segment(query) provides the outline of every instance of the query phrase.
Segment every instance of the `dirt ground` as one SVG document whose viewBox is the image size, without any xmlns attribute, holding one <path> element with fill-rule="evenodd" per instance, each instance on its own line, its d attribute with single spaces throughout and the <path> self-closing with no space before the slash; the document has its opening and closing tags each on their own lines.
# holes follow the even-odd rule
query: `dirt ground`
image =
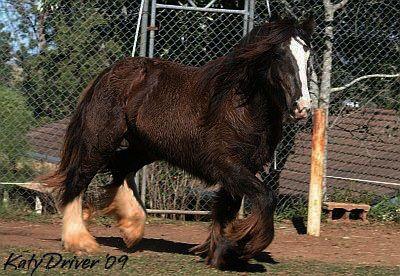
<svg viewBox="0 0 400 276">
<path fill-rule="evenodd" d="M 400 267 L 400 226 L 395 224 L 367 224 L 349 223 L 323 224 L 321 237 L 317 238 L 301 234 L 304 229 L 296 228 L 289 222 L 276 224 L 276 238 L 263 256 L 270 262 L 281 262 L 285 260 L 312 260 L 333 263 L 347 263 L 361 265 L 372 265 Z M 141 243 L 131 250 L 125 248 L 116 228 L 97 225 L 93 224 L 89 226 L 91 232 L 102 246 L 103 251 L 116 255 L 124 253 L 137 254 L 142 254 L 146 252 L 162 252 L 187 255 L 189 248 L 206 239 L 207 223 L 194 223 L 176 222 L 166 223 L 162 221 L 154 220 L 147 224 L 145 237 Z M 56 222 L 50 224 L 21 221 L 10 221 L 0 220 L 0 252 L 4 252 L 11 248 L 33 248 L 52 252 L 61 250 L 60 233 L 60 223 Z"/>
</svg>

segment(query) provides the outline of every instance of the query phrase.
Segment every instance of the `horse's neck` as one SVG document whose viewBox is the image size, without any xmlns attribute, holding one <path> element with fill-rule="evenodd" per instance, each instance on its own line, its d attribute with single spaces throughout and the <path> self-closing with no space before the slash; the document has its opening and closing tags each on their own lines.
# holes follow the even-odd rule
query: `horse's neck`
<svg viewBox="0 0 400 276">
<path fill-rule="evenodd" d="M 283 115 L 282 108 L 278 106 L 269 98 L 265 96 L 261 95 L 255 95 L 249 103 L 249 112 L 254 119 L 258 121 L 259 125 L 265 123 L 265 128 L 277 127 L 282 125 Z"/>
<path fill-rule="evenodd" d="M 256 96 L 246 104 L 240 106 L 240 100 L 235 96 L 231 106 L 226 112 L 228 113 L 224 117 L 229 119 L 228 124 L 232 124 L 237 130 L 242 133 L 243 137 L 247 137 L 251 140 L 253 136 L 262 136 L 272 145 L 276 144 L 276 139 L 279 140 L 282 132 L 282 112 L 276 107 L 272 105 L 272 103 L 263 101 L 261 97 Z"/>
<path fill-rule="evenodd" d="M 242 150 L 241 155 L 243 158 L 244 162 L 249 162 L 254 170 L 261 170 L 263 165 L 270 161 L 282 135 L 282 115 L 279 110 L 271 109 L 270 104 L 259 102 L 253 100 L 244 106 L 238 107 L 237 106 L 231 111 L 235 114 L 233 117 L 229 117 L 230 121 L 238 135 Z"/>
</svg>

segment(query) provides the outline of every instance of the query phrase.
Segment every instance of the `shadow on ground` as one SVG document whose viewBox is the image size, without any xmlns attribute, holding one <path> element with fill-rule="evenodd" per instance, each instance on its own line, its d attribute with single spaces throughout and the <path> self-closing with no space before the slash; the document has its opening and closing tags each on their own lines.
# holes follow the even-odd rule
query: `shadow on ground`
<svg viewBox="0 0 400 276">
<path fill-rule="evenodd" d="M 96 239 L 100 244 L 105 246 L 114 247 L 122 251 L 127 253 L 131 253 L 143 251 L 149 251 L 161 253 L 168 253 L 186 255 L 193 255 L 189 250 L 196 245 L 190 243 L 176 242 L 163 239 L 147 238 L 143 238 L 141 242 L 133 248 L 129 249 L 126 247 L 121 237 L 97 237 Z M 244 261 L 238 262 L 238 264 L 226 270 L 240 272 L 266 272 L 266 268 L 260 263 L 273 264 L 279 263 L 273 259 L 269 252 L 262 252 L 253 258 L 259 263 L 251 263 Z M 204 259 L 198 261 L 204 263 Z"/>
<path fill-rule="evenodd" d="M 100 244 L 111 247 L 114 247 L 124 252 L 129 253 L 133 253 L 139 251 L 148 251 L 164 253 L 169 253 L 187 255 L 193 255 L 188 251 L 192 247 L 196 244 L 177 242 L 161 239 L 149 238 L 143 238 L 137 245 L 130 249 L 126 247 L 124 243 L 122 238 L 118 237 L 97 237 L 96 239 Z"/>
<path fill-rule="evenodd" d="M 297 234 L 302 235 L 308 234 L 307 233 L 307 228 L 304 222 L 304 218 L 302 217 L 293 217 L 292 219 L 292 223 L 297 232 Z"/>
</svg>

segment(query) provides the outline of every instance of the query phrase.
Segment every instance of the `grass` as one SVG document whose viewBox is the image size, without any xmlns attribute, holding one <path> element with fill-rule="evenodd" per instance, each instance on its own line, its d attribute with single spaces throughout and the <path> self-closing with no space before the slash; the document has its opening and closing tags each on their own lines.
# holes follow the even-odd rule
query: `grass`
<svg viewBox="0 0 400 276">
<path fill-rule="evenodd" d="M 31 210 L 30 207 L 26 206 L 13 204 L 8 206 L 4 206 L 6 205 L 0 203 L 0 219 L 11 221 L 24 221 L 46 223 L 50 223 L 55 220 L 53 219 L 57 219 L 60 217 L 56 214 L 38 214 Z"/>
<path fill-rule="evenodd" d="M 245 271 L 220 271 L 207 267 L 204 263 L 199 261 L 196 256 L 179 254 L 146 252 L 140 252 L 126 257 L 116 256 L 117 260 L 111 268 L 105 270 L 106 259 L 106 255 L 99 255 L 76 258 L 80 261 L 87 257 L 93 260 L 97 259 L 100 261 L 92 268 L 82 269 L 82 267 L 77 269 L 73 268 L 69 269 L 58 267 L 46 270 L 44 266 L 35 271 L 34 275 L 51 274 L 80 275 L 84 273 L 88 275 L 189 275 L 261 275 L 267 273 L 274 275 L 400 275 L 400 267 L 369 266 L 365 265 L 337 264 L 318 262 L 317 261 L 285 260 L 275 264 L 258 261 L 254 261 L 247 267 Z M 32 270 L 22 269 L 16 270 L 11 267 L 7 267 L 4 271 L 4 264 L 12 251 L 17 254 L 22 254 L 25 259 L 30 258 L 34 252 L 38 260 L 44 252 L 30 249 L 10 248 L 0 253 L 2 265 L 0 275 L 13 275 L 30 274 Z M 74 256 L 70 254 L 62 254 L 63 259 L 72 259 Z M 124 267 L 121 267 L 126 259 Z"/>
<path fill-rule="evenodd" d="M 0 219 L 8 221 L 23 221 L 39 223 L 52 223 L 55 221 L 61 222 L 61 216 L 58 214 L 49 214 L 45 213 L 41 214 L 37 214 L 26 206 L 20 205 L 15 206 L 14 204 L 7 207 L 0 203 Z M 146 218 L 147 223 L 167 224 L 186 225 L 205 223 L 207 226 L 209 222 L 190 221 L 174 220 L 161 218 L 151 215 Z M 101 226 L 106 226 L 106 227 L 115 225 L 116 221 L 115 218 L 108 216 L 95 216 L 94 218 L 90 219 L 89 223 Z"/>
</svg>

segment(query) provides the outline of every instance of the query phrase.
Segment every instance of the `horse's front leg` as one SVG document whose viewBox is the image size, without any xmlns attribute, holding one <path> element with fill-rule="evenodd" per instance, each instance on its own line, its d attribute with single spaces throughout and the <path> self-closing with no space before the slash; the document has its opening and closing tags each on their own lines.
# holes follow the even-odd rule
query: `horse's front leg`
<svg viewBox="0 0 400 276">
<path fill-rule="evenodd" d="M 274 235 L 273 216 L 276 204 L 276 199 L 274 191 L 269 187 L 263 183 L 249 170 L 239 163 L 231 160 L 218 168 L 221 176 L 222 187 L 234 198 L 240 198 L 244 195 L 250 200 L 252 207 L 251 215 L 244 219 L 236 219 L 226 225 L 223 230 L 217 229 L 211 233 L 218 233 L 210 241 L 210 243 L 207 260 L 210 265 L 219 268 L 223 268 L 235 266 L 242 260 L 247 260 L 254 256 L 266 248 L 272 241 Z M 231 208 L 221 201 L 221 204 L 217 204 L 216 208 L 222 209 Z M 214 213 L 220 212 L 215 209 Z M 214 227 L 218 224 L 213 224 Z"/>
<path fill-rule="evenodd" d="M 242 197 L 232 197 L 232 195 L 223 188 L 218 191 L 214 201 L 212 211 L 212 223 L 210 228 L 210 232 L 209 236 L 205 242 L 191 249 L 192 252 L 203 257 L 207 258 L 206 263 L 211 261 L 209 254 L 210 251 L 214 251 L 218 242 L 224 234 L 224 230 L 226 227 L 228 225 L 236 219 L 239 210 L 241 205 Z"/>
</svg>

